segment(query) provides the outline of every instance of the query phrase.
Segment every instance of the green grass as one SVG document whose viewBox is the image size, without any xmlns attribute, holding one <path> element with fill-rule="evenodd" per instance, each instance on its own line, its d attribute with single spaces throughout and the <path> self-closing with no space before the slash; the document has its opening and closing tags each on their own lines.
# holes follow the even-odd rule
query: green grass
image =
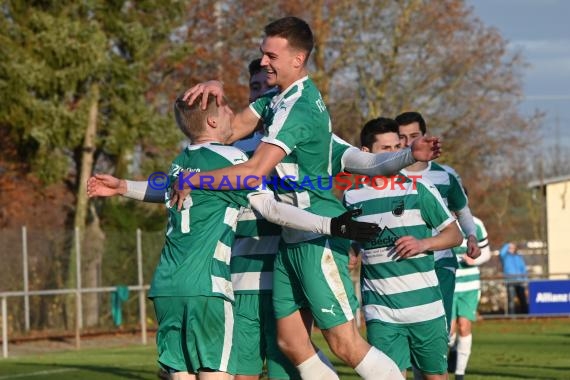
<svg viewBox="0 0 570 380">
<path fill-rule="evenodd" d="M 537 320 L 487 321 L 479 322 L 475 325 L 473 350 L 466 377 L 470 380 L 483 379 L 570 379 L 570 319 L 559 319 L 557 320 Z M 65 351 L 53 352 L 0 359 L 0 380 L 9 379 L 51 379 L 56 380 L 78 379 L 82 380 L 101 379 L 157 379 L 155 349 L 153 345 L 143 346 L 137 345 L 115 348 L 91 348 L 78 351 Z M 342 365 L 335 360 L 341 379 L 358 379 L 353 370 Z M 315 340 L 320 347 L 325 348 L 325 344 L 320 334 L 316 333 Z M 101 346 L 106 342 L 102 339 Z"/>
</svg>

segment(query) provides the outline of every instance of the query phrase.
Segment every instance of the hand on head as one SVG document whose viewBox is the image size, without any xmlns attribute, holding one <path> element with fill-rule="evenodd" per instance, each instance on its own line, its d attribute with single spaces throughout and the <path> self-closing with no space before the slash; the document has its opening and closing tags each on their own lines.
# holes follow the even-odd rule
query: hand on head
<svg viewBox="0 0 570 380">
<path fill-rule="evenodd" d="M 224 96 L 223 85 L 221 81 L 212 80 L 204 83 L 200 83 L 187 90 L 183 96 L 183 100 L 187 102 L 191 106 L 197 98 L 202 95 L 201 105 L 201 109 L 205 110 L 207 107 L 208 96 L 211 95 L 215 96 L 218 107 L 223 105 L 223 100 Z"/>
</svg>

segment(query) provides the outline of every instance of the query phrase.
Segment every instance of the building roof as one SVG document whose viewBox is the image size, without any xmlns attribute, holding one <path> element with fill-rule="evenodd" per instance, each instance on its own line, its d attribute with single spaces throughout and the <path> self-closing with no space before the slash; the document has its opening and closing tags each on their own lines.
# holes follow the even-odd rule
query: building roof
<svg viewBox="0 0 570 380">
<path fill-rule="evenodd" d="M 527 186 L 531 188 L 540 187 L 546 185 L 562 182 L 570 181 L 570 175 L 566 175 L 562 176 L 559 176 L 547 178 L 536 180 L 530 181 Z"/>
</svg>

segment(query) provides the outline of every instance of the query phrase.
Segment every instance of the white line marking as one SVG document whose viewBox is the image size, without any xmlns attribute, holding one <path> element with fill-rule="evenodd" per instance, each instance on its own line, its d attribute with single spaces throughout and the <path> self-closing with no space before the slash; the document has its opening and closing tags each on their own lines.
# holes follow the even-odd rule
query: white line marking
<svg viewBox="0 0 570 380">
<path fill-rule="evenodd" d="M 58 369 L 56 370 L 46 370 L 23 374 L 0 376 L 0 380 L 3 379 L 8 379 L 23 378 L 30 377 L 47 375 L 51 374 L 62 373 L 77 371 L 79 370 L 77 369 Z"/>
</svg>

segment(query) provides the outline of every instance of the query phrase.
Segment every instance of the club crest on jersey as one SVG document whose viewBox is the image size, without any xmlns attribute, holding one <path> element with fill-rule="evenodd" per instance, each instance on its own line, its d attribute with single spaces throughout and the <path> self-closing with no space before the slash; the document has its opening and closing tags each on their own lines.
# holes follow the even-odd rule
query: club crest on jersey
<svg viewBox="0 0 570 380">
<path fill-rule="evenodd" d="M 393 206 L 392 213 L 393 215 L 397 217 L 401 217 L 405 211 L 404 202 L 405 201 L 401 200 L 399 201 L 394 201 L 392 205 Z"/>
</svg>

